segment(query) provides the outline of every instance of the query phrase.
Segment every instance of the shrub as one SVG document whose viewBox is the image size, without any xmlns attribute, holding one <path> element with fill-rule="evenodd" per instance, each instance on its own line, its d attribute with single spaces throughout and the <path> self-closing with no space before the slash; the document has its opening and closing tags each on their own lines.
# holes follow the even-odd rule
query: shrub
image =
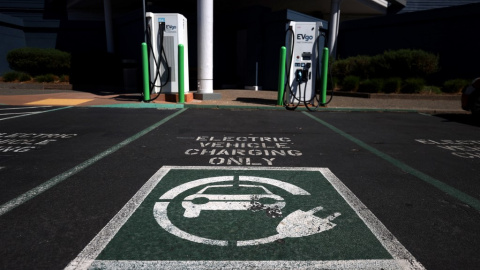
<svg viewBox="0 0 480 270">
<path fill-rule="evenodd" d="M 383 88 L 384 82 L 382 79 L 370 79 L 360 83 L 359 87 L 358 92 L 371 93 L 377 93 L 381 92 Z"/>
<path fill-rule="evenodd" d="M 401 86 L 402 86 L 402 82 L 401 78 L 397 77 L 391 77 L 393 78 L 389 78 L 384 81 L 383 90 L 383 92 L 388 93 L 396 93 L 400 92 Z"/>
<path fill-rule="evenodd" d="M 395 73 L 395 75 L 390 73 L 389 71 L 391 68 L 391 63 L 388 63 L 385 58 L 383 54 L 379 54 L 379 55 L 372 56 L 371 61 L 371 66 L 370 70 L 372 73 L 371 77 L 372 76 L 373 76 L 377 78 L 386 78 L 394 76 L 398 76 Z"/>
<path fill-rule="evenodd" d="M 373 72 L 371 63 L 372 59 L 372 57 L 363 55 L 358 55 L 360 56 L 353 57 L 348 60 L 352 63 L 350 63 L 350 69 L 351 75 L 355 75 L 360 77 L 361 78 L 369 78 Z"/>
<path fill-rule="evenodd" d="M 39 75 L 34 78 L 35 81 L 38 82 L 54 82 L 56 78 L 55 75 L 51 74 L 47 74 L 45 75 Z"/>
<path fill-rule="evenodd" d="M 27 48 L 22 48 L 11 50 L 7 55 L 7 60 L 11 68 L 16 71 L 25 72 L 34 76 L 50 73 L 60 75 L 65 74 L 69 74 L 70 66 L 70 55 L 71 54 L 54 49 Z"/>
<path fill-rule="evenodd" d="M 352 57 L 335 61 L 332 67 L 332 73 L 337 77 L 341 78 L 341 79 L 351 75 L 356 76 L 363 78 L 368 78 L 373 72 L 371 62 L 371 56 L 360 55 L 358 56 Z"/>
<path fill-rule="evenodd" d="M 420 93 L 423 89 L 425 85 L 425 80 L 421 78 L 409 78 L 405 80 L 401 89 L 401 92 L 404 93 Z"/>
<path fill-rule="evenodd" d="M 469 81 L 462 79 L 453 79 L 455 80 L 450 80 L 446 81 L 443 85 L 442 90 L 444 93 L 458 93 L 462 91 L 462 89 L 469 85 Z"/>
<path fill-rule="evenodd" d="M 332 69 L 330 71 L 332 75 L 340 80 L 338 81 L 342 81 L 345 77 L 349 75 L 350 71 L 349 70 L 348 61 L 344 59 L 341 59 L 334 61 L 330 68 Z"/>
<path fill-rule="evenodd" d="M 11 72 L 6 72 L 2 77 L 3 81 L 6 82 L 11 82 L 16 81 L 19 77 L 19 72 L 13 71 L 9 71 Z"/>
<path fill-rule="evenodd" d="M 69 82 L 70 80 L 69 76 L 67 75 L 63 75 L 59 77 L 59 81 L 62 82 Z"/>
<path fill-rule="evenodd" d="M 12 82 L 17 80 L 21 82 L 27 81 L 31 80 L 31 79 L 30 75 L 27 74 L 22 72 L 14 71 L 9 71 L 11 72 L 6 72 L 2 77 L 4 82 Z"/>
<path fill-rule="evenodd" d="M 357 76 L 347 76 L 343 81 L 342 86 L 342 90 L 345 91 L 357 91 L 359 87 L 360 82 L 360 78 Z"/>
<path fill-rule="evenodd" d="M 413 76 L 421 76 L 423 77 L 434 73 L 439 70 L 439 56 L 420 50 L 400 49 L 402 50 L 390 51 L 386 51 L 383 55 L 383 59 L 378 61 L 384 62 L 376 65 L 381 66 L 385 69 L 383 72 L 389 75 L 398 75 L 404 78 L 407 78 Z"/>
<path fill-rule="evenodd" d="M 442 92 L 440 88 L 436 86 L 426 86 L 422 89 L 421 93 L 424 94 L 442 94 Z"/>
<path fill-rule="evenodd" d="M 382 54 L 371 56 L 361 55 L 335 61 L 332 66 L 332 73 L 340 78 L 344 78 L 351 75 L 359 76 L 363 79 L 376 78 L 382 78 L 397 77 L 406 78 L 419 76 L 424 77 L 431 75 L 439 70 L 439 58 L 437 55 L 420 50 L 400 49 L 402 50 L 386 51 Z"/>
<path fill-rule="evenodd" d="M 21 72 L 19 78 L 17 79 L 21 82 L 30 81 L 32 79 L 30 75 L 26 73 Z"/>
</svg>

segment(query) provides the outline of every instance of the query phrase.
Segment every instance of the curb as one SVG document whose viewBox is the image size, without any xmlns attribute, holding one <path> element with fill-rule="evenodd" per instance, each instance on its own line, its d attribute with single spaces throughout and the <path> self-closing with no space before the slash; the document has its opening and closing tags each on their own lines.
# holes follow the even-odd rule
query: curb
<svg viewBox="0 0 480 270">
<path fill-rule="evenodd" d="M 381 99 L 400 99 L 423 100 L 460 100 L 461 96 L 460 94 L 440 94 L 434 95 L 412 94 L 397 94 L 391 93 L 393 94 L 373 93 L 367 93 L 349 92 L 335 91 L 334 96 L 354 97 L 358 98 Z"/>
<path fill-rule="evenodd" d="M 147 103 L 142 102 L 138 103 L 133 103 L 119 104 L 99 105 L 90 105 L 85 107 L 107 108 L 131 108 L 138 109 L 147 108 L 168 109 L 181 109 L 185 107 L 183 104 L 179 104 L 161 103 L 163 104 L 155 103 Z"/>
<path fill-rule="evenodd" d="M 428 100 L 459 100 L 461 96 L 460 94 L 397 94 L 393 93 L 389 94 L 379 93 L 370 93 L 352 92 L 334 91 L 334 96 L 354 97 L 358 98 L 379 99 L 405 99 Z M 36 89 L 41 90 L 74 90 L 72 84 L 52 83 L 16 83 L 0 82 L 0 89 L 19 89 L 32 90 Z"/>
<path fill-rule="evenodd" d="M 145 103 L 140 103 L 115 104 L 105 105 L 90 105 L 84 107 L 109 108 L 119 108 L 142 109 L 146 109 L 150 108 L 171 110 L 172 109 L 181 109 L 186 108 L 197 109 L 223 109 L 246 110 L 283 110 L 288 111 L 282 106 L 247 106 L 225 105 L 207 105 L 185 104 L 155 103 Z M 464 111 L 425 109 L 395 109 L 373 108 L 337 108 L 319 107 L 320 108 L 316 111 L 311 112 L 387 112 L 410 113 L 440 114 L 468 114 L 468 112 Z M 305 107 L 299 107 L 294 111 L 303 111 L 310 112 Z"/>
</svg>

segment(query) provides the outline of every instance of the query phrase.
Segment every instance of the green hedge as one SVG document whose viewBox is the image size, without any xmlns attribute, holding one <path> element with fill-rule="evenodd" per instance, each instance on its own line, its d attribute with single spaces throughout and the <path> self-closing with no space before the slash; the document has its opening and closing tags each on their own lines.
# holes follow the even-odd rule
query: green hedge
<svg viewBox="0 0 480 270">
<path fill-rule="evenodd" d="M 384 80 L 382 79 L 367 79 L 369 80 L 362 81 L 359 86 L 358 91 L 358 92 L 371 93 L 379 93 L 383 91 L 384 84 Z"/>
<path fill-rule="evenodd" d="M 33 76 L 36 76 L 46 74 L 54 74 L 60 76 L 65 74 L 69 74 L 71 57 L 69 53 L 54 49 L 31 48 L 28 47 L 11 50 L 7 55 L 7 60 L 12 70 L 28 73 Z"/>
<path fill-rule="evenodd" d="M 424 79 L 420 78 L 409 78 L 405 80 L 402 86 L 401 91 L 403 93 L 419 93 L 422 91 L 426 84 Z"/>
<path fill-rule="evenodd" d="M 358 92 L 369 93 L 421 93 L 426 89 L 430 94 L 433 86 L 426 87 L 426 83 L 424 79 L 420 78 L 408 78 L 404 80 L 398 77 L 394 77 L 386 79 L 380 78 L 376 78 L 372 79 L 362 80 L 357 76 L 347 76 L 343 81 L 341 85 L 342 91 Z M 436 88 L 434 93 L 439 93 Z"/>
<path fill-rule="evenodd" d="M 420 50 L 402 49 L 393 51 L 386 51 L 382 54 L 371 56 L 362 55 L 336 60 L 332 66 L 332 72 L 333 76 L 337 77 L 341 80 L 348 76 L 358 76 L 363 80 L 374 78 L 384 78 L 399 77 L 403 79 L 414 77 L 424 77 L 433 74 L 439 70 L 439 57 L 434 54 Z"/>
<path fill-rule="evenodd" d="M 383 92 L 388 93 L 396 93 L 400 92 L 402 84 L 402 79 L 398 77 L 394 77 L 386 79 L 383 85 Z"/>
<path fill-rule="evenodd" d="M 17 81 L 23 82 L 31 80 L 31 76 L 23 72 L 14 71 L 10 71 L 3 74 L 2 79 L 5 82 L 13 82 L 19 80 Z"/>
<path fill-rule="evenodd" d="M 333 75 L 342 79 L 351 76 L 357 76 L 363 79 L 369 78 L 374 72 L 374 68 L 372 64 L 372 57 L 363 55 L 358 55 L 360 56 L 350 57 L 346 59 L 340 59 L 335 61 L 332 67 L 332 71 Z"/>
<path fill-rule="evenodd" d="M 49 83 L 53 82 L 57 79 L 55 75 L 51 74 L 46 74 L 44 75 L 39 75 L 34 78 L 35 81 L 38 82 L 45 82 Z"/>
<path fill-rule="evenodd" d="M 399 76 L 403 78 L 414 77 L 424 77 L 433 74 L 439 70 L 439 56 L 420 50 L 415 50 L 401 49 L 403 50 L 391 51 L 387 51 L 382 55 L 375 57 L 376 61 L 375 62 L 377 75 L 384 75 L 381 77 L 386 77 Z"/>
<path fill-rule="evenodd" d="M 360 83 L 360 77 L 351 75 L 350 75 L 346 77 L 345 78 L 342 83 L 342 90 L 346 91 L 350 91 L 354 92 L 358 90 Z"/>
<path fill-rule="evenodd" d="M 453 80 L 449 80 L 444 83 L 442 88 L 442 92 L 449 93 L 460 93 L 463 89 L 464 88 L 469 85 L 469 81 L 468 80 L 460 79 L 455 79 Z"/>
</svg>

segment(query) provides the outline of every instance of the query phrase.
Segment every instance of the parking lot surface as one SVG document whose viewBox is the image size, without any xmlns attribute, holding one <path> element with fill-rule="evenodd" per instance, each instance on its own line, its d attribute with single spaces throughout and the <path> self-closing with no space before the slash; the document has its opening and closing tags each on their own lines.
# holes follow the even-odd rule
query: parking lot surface
<svg viewBox="0 0 480 270">
<path fill-rule="evenodd" d="M 412 112 L 340 111 L 319 112 L 242 109 L 182 109 L 77 107 L 63 106 L 0 106 L 0 215 L 1 269 L 155 269 L 244 268 L 275 269 L 281 268 L 362 269 L 477 269 L 480 262 L 478 255 L 480 214 L 480 145 L 479 126 L 470 121 L 469 115 L 435 115 Z"/>
</svg>

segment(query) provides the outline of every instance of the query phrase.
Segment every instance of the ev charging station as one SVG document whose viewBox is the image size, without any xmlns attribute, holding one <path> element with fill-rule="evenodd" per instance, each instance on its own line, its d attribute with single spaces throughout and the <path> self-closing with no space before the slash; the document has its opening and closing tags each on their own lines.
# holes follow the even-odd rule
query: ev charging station
<svg viewBox="0 0 480 270">
<path fill-rule="evenodd" d="M 178 81 L 179 79 L 178 69 L 179 65 L 178 61 L 178 45 L 181 44 L 184 46 L 184 77 L 189 78 L 188 69 L 188 53 L 187 20 L 183 15 L 176 13 L 156 13 L 146 12 L 147 28 L 147 36 L 149 49 L 149 59 L 151 88 L 152 93 L 179 93 Z M 188 78 L 184 83 L 184 92 L 189 93 L 189 85 Z"/>
<path fill-rule="evenodd" d="M 291 21 L 286 26 L 287 30 L 286 35 L 286 73 L 287 80 L 284 101 L 285 105 L 293 105 L 295 109 L 300 103 L 304 103 L 306 106 L 314 104 L 317 98 L 317 105 L 319 102 L 316 89 L 316 82 L 319 77 L 318 73 L 322 68 L 321 64 L 322 57 L 321 52 L 325 45 L 327 27 L 324 22 L 319 21 L 315 22 L 301 22 Z M 327 78 L 321 78 L 323 81 Z"/>
</svg>

